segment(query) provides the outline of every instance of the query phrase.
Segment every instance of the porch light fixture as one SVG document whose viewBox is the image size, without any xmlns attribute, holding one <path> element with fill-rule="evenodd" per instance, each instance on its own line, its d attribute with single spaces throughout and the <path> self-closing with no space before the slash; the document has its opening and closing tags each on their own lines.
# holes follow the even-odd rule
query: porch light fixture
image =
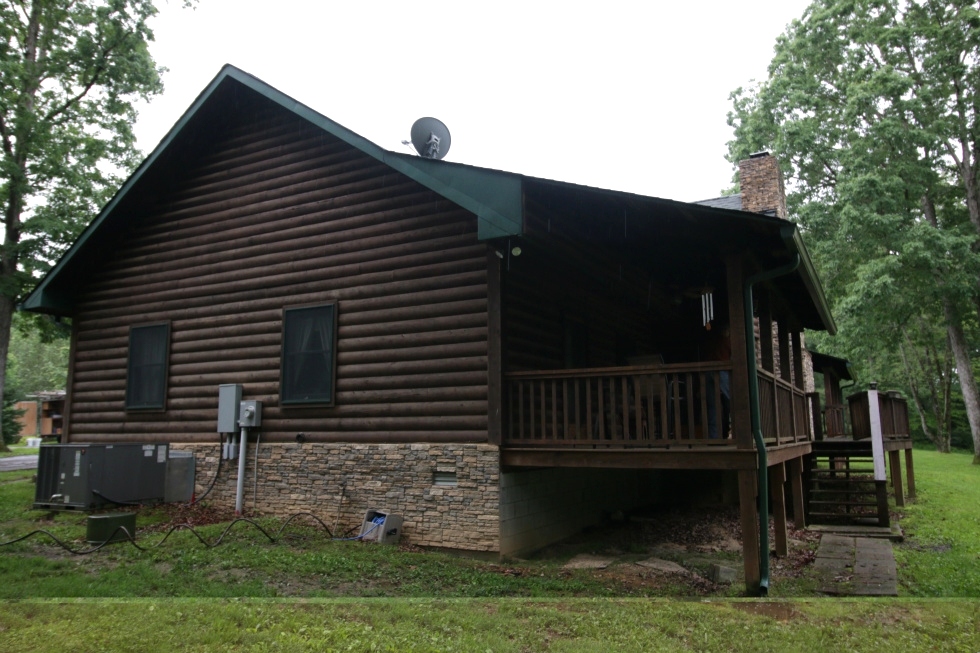
<svg viewBox="0 0 980 653">
<path fill-rule="evenodd" d="M 511 255 L 515 257 L 519 257 L 522 253 L 522 249 L 518 246 L 514 246 L 511 250 Z"/>
</svg>

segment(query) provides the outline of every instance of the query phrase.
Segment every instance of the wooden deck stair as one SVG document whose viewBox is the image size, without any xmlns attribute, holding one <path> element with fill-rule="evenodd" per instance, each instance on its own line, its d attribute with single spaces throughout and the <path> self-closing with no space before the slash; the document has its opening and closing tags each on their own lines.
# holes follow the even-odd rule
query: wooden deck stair
<svg viewBox="0 0 980 653">
<path fill-rule="evenodd" d="M 889 523 L 886 481 L 875 481 L 871 444 L 869 440 L 854 440 L 839 438 L 813 442 L 806 469 L 807 523 L 822 524 L 875 524 L 888 527 Z"/>
</svg>

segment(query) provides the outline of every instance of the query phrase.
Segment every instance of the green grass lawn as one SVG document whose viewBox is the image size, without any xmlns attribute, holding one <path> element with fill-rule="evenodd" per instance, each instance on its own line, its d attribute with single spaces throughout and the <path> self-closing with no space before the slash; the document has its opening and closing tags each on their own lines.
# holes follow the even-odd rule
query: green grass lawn
<svg viewBox="0 0 980 653">
<path fill-rule="evenodd" d="M 730 601 L 694 602 L 647 599 L 483 600 L 479 599 L 219 600 L 190 599 L 152 600 L 29 601 L 7 603 L 0 615 L 0 646 L 7 653 L 132 651 L 169 653 L 173 651 L 432 651 L 516 652 L 521 651 L 590 652 L 697 651 L 701 652 L 782 651 L 825 653 L 829 651 L 931 651 L 968 652 L 980 649 L 980 614 L 975 603 L 951 600 L 941 602 L 806 600 L 787 602 Z"/>
<path fill-rule="evenodd" d="M 63 649 L 68 641 L 73 651 L 130 650 L 132 641 L 142 642 L 140 650 L 245 651 L 379 650 L 384 651 L 532 651 L 662 651 L 895 650 L 980 651 L 980 605 L 974 599 L 980 595 L 980 474 L 969 455 L 915 451 L 918 499 L 900 511 L 907 541 L 895 547 L 903 599 L 885 600 L 815 598 L 806 573 L 785 581 L 775 577 L 771 601 L 735 599 L 741 588 L 701 588 L 656 575 L 639 578 L 621 571 L 625 565 L 602 572 L 563 570 L 563 555 L 500 563 L 416 550 L 329 540 L 311 526 L 299 525 L 277 544 L 270 543 L 257 531 L 239 523 L 218 548 L 204 548 L 187 532 L 176 533 L 165 545 L 144 553 L 127 544 L 116 544 L 89 556 L 71 556 L 42 537 L 0 549 L 0 651 L 41 651 Z M 42 527 L 79 548 L 84 546 L 85 514 L 32 511 L 32 471 L 0 473 L 0 542 Z M 173 509 L 141 512 L 139 542 L 145 546 L 162 538 L 161 526 L 174 517 Z M 202 525 L 203 536 L 214 540 L 226 524 Z M 273 531 L 279 520 L 262 520 Z M 699 592 L 698 600 L 663 599 L 689 597 Z"/>
<path fill-rule="evenodd" d="M 916 597 L 967 597 L 980 598 L 980 465 L 971 465 L 972 453 L 956 452 L 944 455 L 931 451 L 915 450 L 914 463 L 918 498 L 899 511 L 900 523 L 906 535 L 906 541 L 894 547 L 902 592 Z"/>
<path fill-rule="evenodd" d="M 40 452 L 38 447 L 28 447 L 25 445 L 15 444 L 9 446 L 9 451 L 0 451 L 0 458 L 4 458 L 25 455 L 36 455 Z"/>
</svg>

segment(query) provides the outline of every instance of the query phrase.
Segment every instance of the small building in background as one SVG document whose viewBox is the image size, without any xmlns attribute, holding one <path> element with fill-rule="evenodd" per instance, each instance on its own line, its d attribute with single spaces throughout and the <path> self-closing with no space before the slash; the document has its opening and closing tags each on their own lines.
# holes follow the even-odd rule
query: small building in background
<svg viewBox="0 0 980 653">
<path fill-rule="evenodd" d="M 55 438 L 60 440 L 63 430 L 63 418 L 66 394 L 62 389 L 58 391 L 44 392 L 28 395 L 28 399 L 15 403 L 16 410 L 23 411 L 17 419 L 21 427 L 19 435 L 24 438 L 30 437 Z"/>
</svg>

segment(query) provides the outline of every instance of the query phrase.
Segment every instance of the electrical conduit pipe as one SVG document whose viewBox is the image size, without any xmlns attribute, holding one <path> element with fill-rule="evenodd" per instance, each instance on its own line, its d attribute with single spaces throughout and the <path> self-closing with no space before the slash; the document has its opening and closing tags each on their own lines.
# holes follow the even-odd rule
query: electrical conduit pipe
<svg viewBox="0 0 980 653">
<path fill-rule="evenodd" d="M 244 482 L 246 467 L 247 427 L 241 426 L 238 476 L 237 481 L 236 504 L 235 512 L 236 516 L 242 516 L 243 502 Z"/>
<path fill-rule="evenodd" d="M 743 291 L 746 349 L 749 380 L 751 426 L 758 457 L 758 491 L 760 570 L 759 596 L 767 596 L 770 582 L 770 569 L 768 525 L 768 492 L 768 458 L 761 427 L 761 417 L 754 336 L 753 307 L 753 286 L 760 282 L 769 280 L 792 273 L 799 267 L 801 260 L 799 253 L 795 251 L 792 262 L 781 267 L 757 273 L 744 280 Z"/>
</svg>

